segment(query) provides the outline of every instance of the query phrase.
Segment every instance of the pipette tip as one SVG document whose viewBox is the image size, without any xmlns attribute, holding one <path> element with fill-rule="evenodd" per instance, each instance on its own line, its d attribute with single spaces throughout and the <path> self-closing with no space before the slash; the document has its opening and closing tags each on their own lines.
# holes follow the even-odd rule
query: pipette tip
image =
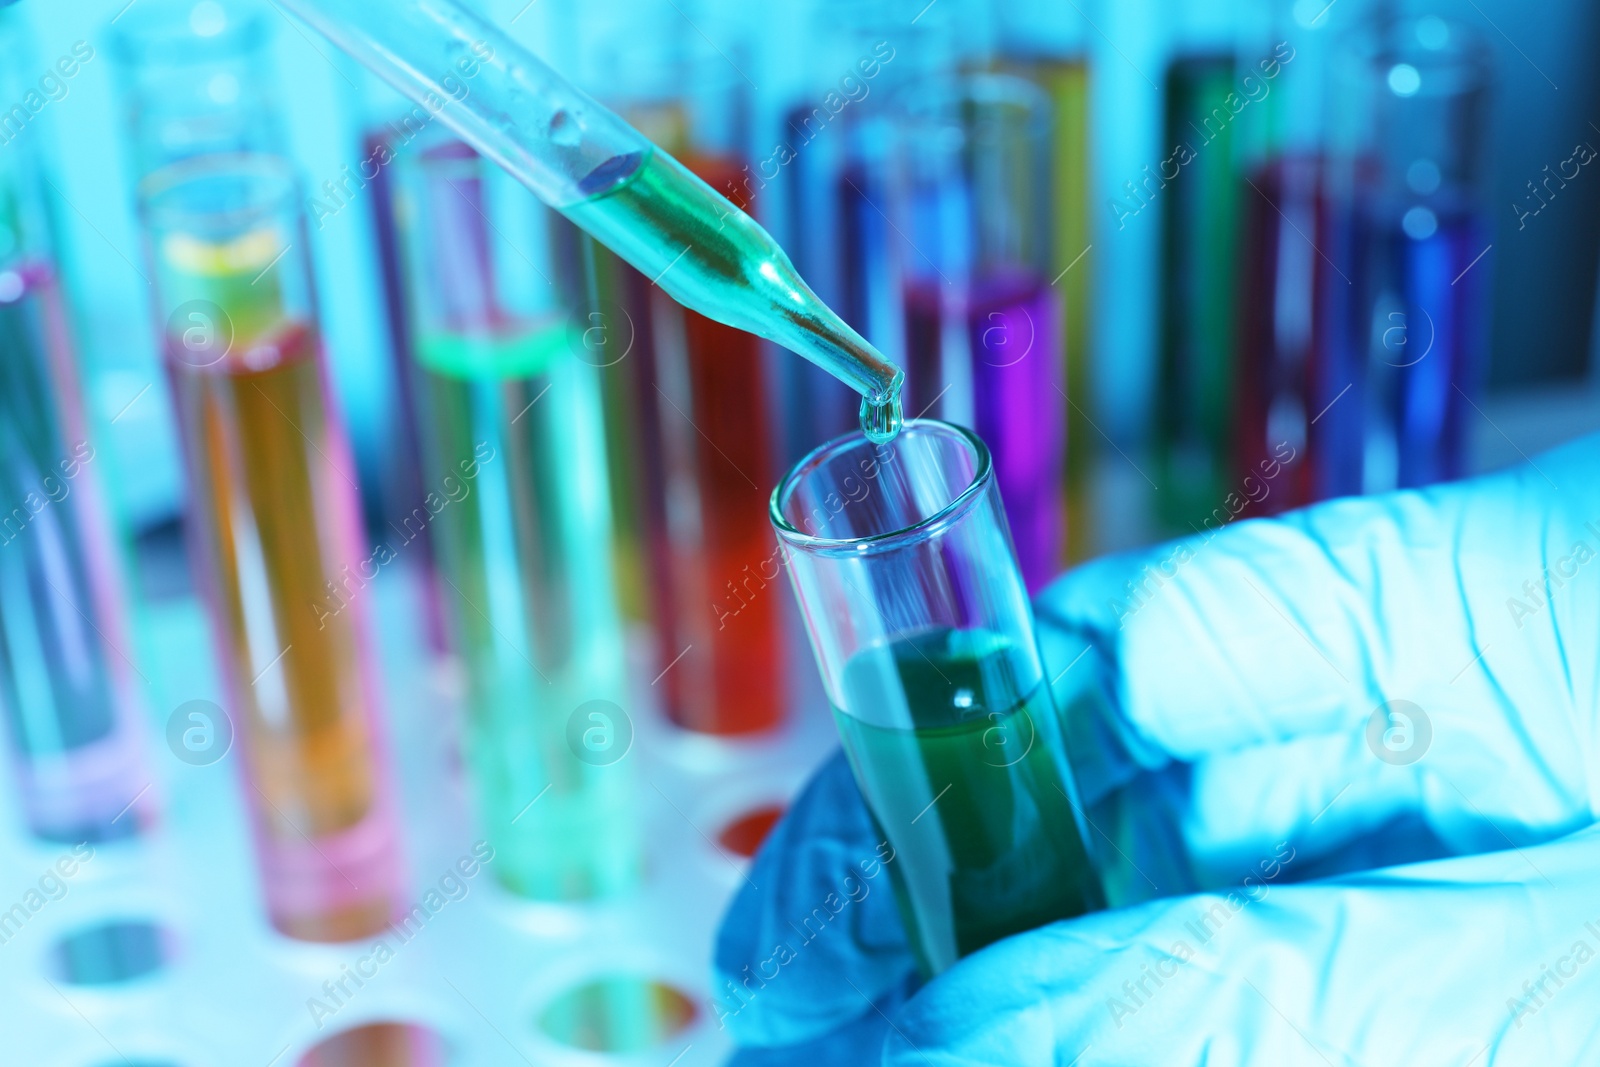
<svg viewBox="0 0 1600 1067">
<path fill-rule="evenodd" d="M 897 371 L 893 382 L 885 393 L 875 396 L 864 396 L 860 406 L 859 416 L 862 433 L 873 443 L 879 445 L 888 443 L 897 435 L 903 425 L 903 412 L 901 398 L 901 388 L 904 376 L 904 371 Z"/>
</svg>

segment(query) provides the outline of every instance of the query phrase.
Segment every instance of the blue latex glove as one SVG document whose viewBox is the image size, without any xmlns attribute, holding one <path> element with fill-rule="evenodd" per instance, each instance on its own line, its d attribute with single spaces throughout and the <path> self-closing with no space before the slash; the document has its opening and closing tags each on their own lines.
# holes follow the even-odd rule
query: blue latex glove
<svg viewBox="0 0 1600 1067">
<path fill-rule="evenodd" d="M 1068 722 L 1071 752 L 1112 910 L 1017 935 L 972 955 L 918 991 L 873 827 L 841 757 L 826 765 L 767 842 L 725 921 L 717 949 L 717 1015 L 748 1052 L 737 1062 L 918 1064 L 1409 1065 L 1570 1064 L 1600 1062 L 1600 830 L 1594 822 L 1600 675 L 1600 438 L 1586 438 L 1504 474 L 1422 491 L 1340 501 L 1082 567 L 1056 582 L 1036 603 L 1044 658 Z"/>
</svg>

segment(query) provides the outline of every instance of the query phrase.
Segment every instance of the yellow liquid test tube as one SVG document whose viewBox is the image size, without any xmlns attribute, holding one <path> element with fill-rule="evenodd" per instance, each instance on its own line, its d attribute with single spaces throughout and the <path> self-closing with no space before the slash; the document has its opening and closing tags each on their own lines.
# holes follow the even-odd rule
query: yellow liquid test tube
<svg viewBox="0 0 1600 1067">
<path fill-rule="evenodd" d="M 1034 81 L 1050 99 L 1054 116 L 1050 142 L 1053 226 L 1051 277 L 1063 292 L 1065 309 L 1064 360 L 1067 401 L 1063 402 L 1066 436 L 1064 514 L 1065 547 L 1064 562 L 1077 562 L 1093 555 L 1090 490 L 1097 436 L 1085 412 L 1091 409 L 1091 310 L 1093 269 L 1091 251 L 1089 129 L 1090 64 L 1086 55 L 1073 54 L 1057 57 L 1020 59 L 1004 63 L 1003 68 Z"/>
</svg>

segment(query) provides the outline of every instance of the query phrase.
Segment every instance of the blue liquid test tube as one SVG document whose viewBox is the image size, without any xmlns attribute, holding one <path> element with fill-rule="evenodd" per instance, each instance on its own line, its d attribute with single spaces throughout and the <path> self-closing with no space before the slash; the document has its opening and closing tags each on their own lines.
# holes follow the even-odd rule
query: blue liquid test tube
<svg viewBox="0 0 1600 1067">
<path fill-rule="evenodd" d="M 1330 116 L 1331 145 L 1324 178 L 1331 234 L 1329 256 L 1346 266 L 1347 278 L 1323 277 L 1326 359 L 1318 385 L 1327 402 L 1315 489 L 1320 497 L 1425 485 L 1465 474 L 1465 431 L 1470 402 L 1487 357 L 1490 266 L 1481 260 L 1493 238 L 1486 203 L 1490 177 L 1486 137 L 1471 132 L 1489 129 L 1492 105 L 1490 51 L 1478 34 L 1434 15 L 1379 25 L 1349 41 L 1334 59 Z"/>
</svg>

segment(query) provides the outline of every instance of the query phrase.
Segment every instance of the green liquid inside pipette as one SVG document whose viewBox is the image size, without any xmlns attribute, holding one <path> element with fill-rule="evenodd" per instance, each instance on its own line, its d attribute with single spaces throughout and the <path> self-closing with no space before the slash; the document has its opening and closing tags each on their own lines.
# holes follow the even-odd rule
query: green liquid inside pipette
<svg viewBox="0 0 1600 1067">
<path fill-rule="evenodd" d="M 609 158 L 579 184 L 588 198 L 561 210 L 578 225 L 620 255 L 681 304 L 725 324 L 765 337 L 811 360 L 861 394 L 860 422 L 863 433 L 874 443 L 885 443 L 897 434 L 903 421 L 900 396 L 903 373 L 837 316 L 806 285 L 776 242 L 750 217 L 664 152 L 650 150 Z"/>
</svg>

